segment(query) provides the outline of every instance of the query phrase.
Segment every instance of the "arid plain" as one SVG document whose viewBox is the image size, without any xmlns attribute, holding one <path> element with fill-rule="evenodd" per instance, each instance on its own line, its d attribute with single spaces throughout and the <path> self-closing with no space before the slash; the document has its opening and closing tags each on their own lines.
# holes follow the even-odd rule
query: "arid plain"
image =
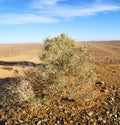
<svg viewBox="0 0 120 125">
<path fill-rule="evenodd" d="M 98 77 L 97 81 L 101 82 L 97 89 L 99 95 L 97 99 L 93 102 L 89 104 L 86 101 L 83 105 L 84 108 L 79 109 L 78 102 L 73 104 L 69 103 L 69 107 L 66 103 L 66 107 L 64 107 L 66 112 L 61 111 L 61 108 L 57 113 L 57 107 L 53 108 L 53 107 L 48 108 L 48 111 L 52 112 L 51 115 L 50 121 L 43 121 L 41 119 L 41 124 L 50 124 L 54 123 L 58 124 L 76 124 L 76 125 L 80 123 L 83 124 L 92 123 L 90 124 L 95 123 L 94 125 L 101 124 L 103 125 L 110 124 L 118 125 L 120 120 L 120 66 L 120 41 L 110 41 L 102 42 L 104 41 L 98 42 L 79 42 L 78 45 L 82 45 L 86 46 L 89 56 L 89 58 L 91 65 L 97 69 L 100 75 Z M 41 63 L 39 59 L 39 55 L 41 54 L 43 46 L 42 44 L 1 44 L 0 47 L 0 80 L 4 81 L 3 79 L 9 78 L 11 77 L 15 77 L 15 72 L 17 71 L 19 75 L 24 75 L 23 71 L 26 66 L 37 64 Z M 49 114 L 46 110 L 43 114 L 44 110 L 41 115 L 41 117 L 49 119 L 48 114 Z M 0 116 L 0 125 L 5 122 L 3 121 L 7 118 L 5 118 L 1 115 Z M 25 109 L 22 109 L 24 110 L 20 112 L 19 117 L 25 116 Z M 29 124 L 35 121 L 34 117 L 34 113 L 28 123 Z M 9 116 L 9 121 L 14 121 L 15 119 L 14 114 L 13 116 Z M 36 124 L 40 124 L 40 119 L 38 119 L 36 123 Z M 67 114 L 69 113 L 74 113 L 74 116 Z M 62 118 L 64 115 L 64 120 L 66 119 L 65 123 L 64 122 Z M 70 109 L 70 106 L 74 107 L 72 108 L 74 109 Z M 3 82 L 0 82 L 0 87 L 2 83 Z M 28 117 L 26 113 L 26 120 L 27 118 Z M 29 111 L 30 114 L 33 111 Z M 53 119 L 52 115 L 54 115 Z M 57 122 L 55 121 L 59 121 L 59 123 Z M 31 119 L 32 122 L 30 122 Z M 2 105 L 0 108 L 1 109 Z"/>
</svg>

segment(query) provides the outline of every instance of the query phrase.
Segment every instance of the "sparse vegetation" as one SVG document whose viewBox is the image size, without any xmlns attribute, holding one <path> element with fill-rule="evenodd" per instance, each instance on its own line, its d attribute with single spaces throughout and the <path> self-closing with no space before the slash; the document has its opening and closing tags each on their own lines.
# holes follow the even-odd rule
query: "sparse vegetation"
<svg viewBox="0 0 120 125">
<path fill-rule="evenodd" d="M 61 35 L 54 38 L 49 39 L 49 38 L 45 40 L 43 53 L 41 54 L 40 59 L 42 62 L 42 66 L 38 68 L 25 71 L 26 76 L 25 79 L 29 81 L 32 85 L 35 94 L 38 99 L 39 97 L 43 104 L 43 102 L 48 102 L 48 100 L 51 100 L 55 98 L 59 99 L 66 98 L 77 100 L 76 99 L 83 95 L 84 96 L 88 93 L 92 94 L 93 84 L 94 86 L 96 76 L 95 72 L 91 67 L 88 60 L 88 55 L 85 47 L 79 47 L 77 46 L 77 42 L 68 37 L 65 33 L 61 34 Z"/>
<path fill-rule="evenodd" d="M 80 47 L 79 47 L 74 44 L 78 44 L 73 40 L 63 33 L 61 35 L 51 39 L 46 39 L 45 41 L 44 50 L 42 55 L 40 59 L 44 62 L 46 67 L 45 72 L 47 72 L 48 77 L 49 79 L 49 83 L 53 84 L 57 87 L 59 92 L 63 91 L 62 92 L 61 95 L 66 96 L 72 98 L 78 97 L 79 96 L 78 91 L 80 91 L 82 89 L 82 85 L 85 84 L 91 84 L 95 81 L 92 80 L 96 77 L 95 76 L 93 69 L 90 66 L 88 60 L 88 56 L 86 50 L 86 48 L 82 46 Z M 62 94 L 64 93 L 65 95 Z"/>
<path fill-rule="evenodd" d="M 120 89 L 119 85 L 120 81 L 120 63 L 119 65 L 120 60 L 119 56 L 120 50 L 120 42 L 91 42 L 77 43 L 73 40 L 72 40 L 74 50 L 78 50 L 82 48 L 86 58 L 85 62 L 86 66 L 87 67 L 83 67 L 90 70 L 84 70 L 89 71 L 91 78 L 83 77 L 87 80 L 80 79 L 79 85 L 77 83 L 77 76 L 72 73 L 76 71 L 66 67 L 72 65 L 70 63 L 59 69 L 58 65 L 54 65 L 56 60 L 55 61 L 56 53 L 50 53 L 55 55 L 52 57 L 53 62 L 48 61 L 46 60 L 50 58 L 42 58 L 45 53 L 45 47 L 44 45 L 44 50 L 41 56 L 42 60 L 36 59 L 38 54 L 41 47 L 38 47 L 37 43 L 33 48 L 33 45 L 13 45 L 8 47 L 8 45 L 3 45 L 8 49 L 4 49 L 2 44 L 0 51 L 1 55 L 0 56 L 1 59 L 0 64 L 0 125 L 16 125 L 27 124 L 31 125 L 36 124 L 46 124 L 50 125 L 55 124 L 64 124 L 68 125 L 79 124 L 97 124 L 95 125 L 104 124 L 113 124 L 117 125 L 120 124 L 120 107 L 119 109 L 120 101 Z M 32 62 L 36 65 L 10 65 L 12 66 L 7 65 L 16 61 L 23 61 Z M 90 67 L 96 67 L 100 74 L 101 74 L 98 78 L 96 83 L 93 81 L 96 75 L 94 69 Z M 8 54 L 8 50 L 11 50 L 11 56 L 3 56 Z M 60 72 L 50 72 L 54 67 L 57 71 L 61 71 Z M 61 35 L 55 38 L 49 38 L 49 40 L 55 39 L 61 37 Z M 86 49 L 80 45 L 85 45 L 88 49 L 86 53 Z M 89 64 L 87 52 L 90 56 L 89 60 L 91 64 Z M 52 77 L 51 78 L 51 74 L 55 76 L 58 73 L 58 77 Z M 18 51 L 19 46 L 22 53 Z M 66 34 L 65 37 L 70 38 Z M 20 53 L 23 55 L 21 59 Z M 108 58 L 113 61 L 106 60 Z M 24 73 L 20 72 L 24 70 Z M 24 48 L 25 46 L 29 49 Z M 62 57 L 60 56 L 57 55 L 57 57 Z M 39 65 L 37 62 L 39 61 Z M 46 46 L 46 39 L 45 44 Z M 71 60 L 68 61 L 71 62 Z"/>
</svg>

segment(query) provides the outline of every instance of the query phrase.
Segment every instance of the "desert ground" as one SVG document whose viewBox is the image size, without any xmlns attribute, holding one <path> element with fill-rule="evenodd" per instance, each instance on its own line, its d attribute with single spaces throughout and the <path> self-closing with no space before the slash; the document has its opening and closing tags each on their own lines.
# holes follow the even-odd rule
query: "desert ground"
<svg viewBox="0 0 120 125">
<path fill-rule="evenodd" d="M 23 65 L 18 63 L 23 62 L 29 63 L 30 62 L 37 63 L 41 62 L 39 60 L 39 56 L 41 52 L 42 48 L 42 45 L 40 44 L 17 44 L 19 45 L 15 44 L 1 44 L 0 47 L 0 78 L 10 77 L 14 77 L 15 70 L 18 70 L 20 74 L 22 73 Z M 12 63 L 14 64 L 13 65 L 7 64 L 4 62 Z M 16 61 L 16 64 L 13 63 L 15 63 Z"/>
<path fill-rule="evenodd" d="M 79 46 L 83 45 L 86 46 L 89 55 L 89 59 L 92 66 L 97 68 L 99 74 L 97 81 L 99 81 L 101 85 L 100 85 L 95 88 L 97 91 L 99 96 L 92 102 L 84 102 L 81 105 L 81 100 L 78 100 L 78 102 L 60 102 L 60 107 L 56 102 L 53 107 L 52 104 L 48 107 L 44 107 L 36 112 L 28 106 L 24 105 L 18 107 L 17 105 L 13 108 L 14 106 L 6 107 L 0 104 L 0 125 L 41 125 L 39 124 L 46 125 L 83 125 L 120 125 L 120 41 L 100 41 L 98 42 L 79 42 Z M 41 54 L 43 46 L 42 44 L 1 44 L 0 47 L 0 94 L 3 90 L 2 85 L 9 81 L 10 79 L 15 77 L 16 71 L 20 75 L 24 75 L 24 68 L 32 65 L 33 66 L 41 63 L 39 59 L 39 55 Z"/>
</svg>

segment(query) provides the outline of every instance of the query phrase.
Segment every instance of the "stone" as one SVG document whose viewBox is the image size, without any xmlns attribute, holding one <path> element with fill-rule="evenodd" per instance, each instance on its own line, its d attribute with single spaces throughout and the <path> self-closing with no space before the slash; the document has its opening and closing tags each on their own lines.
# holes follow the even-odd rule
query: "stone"
<svg viewBox="0 0 120 125">
<path fill-rule="evenodd" d="M 87 113 L 89 115 L 87 116 L 92 116 L 94 112 L 92 111 L 91 111 Z"/>
<path fill-rule="evenodd" d="M 40 119 L 37 123 L 37 125 L 40 125 L 42 122 Z"/>
</svg>

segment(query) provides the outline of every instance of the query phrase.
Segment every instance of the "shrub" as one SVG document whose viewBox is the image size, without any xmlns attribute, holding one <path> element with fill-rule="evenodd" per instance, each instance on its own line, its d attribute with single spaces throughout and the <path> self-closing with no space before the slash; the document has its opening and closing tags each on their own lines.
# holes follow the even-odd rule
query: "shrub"
<svg viewBox="0 0 120 125">
<path fill-rule="evenodd" d="M 19 101 L 21 102 L 34 98 L 35 96 L 31 83 L 28 81 L 22 80 L 16 88 L 17 91 L 16 91 L 18 94 Z"/>
<path fill-rule="evenodd" d="M 40 58 L 45 65 L 45 75 L 49 76 L 48 77 L 48 80 L 47 80 L 50 85 L 50 87 L 54 88 L 54 90 L 50 92 L 56 94 L 57 94 L 60 96 L 74 98 L 79 96 L 78 92 L 79 93 L 85 84 L 90 84 L 91 87 L 95 77 L 95 74 L 93 70 L 90 66 L 89 64 L 87 52 L 85 47 L 78 47 L 76 44 L 78 43 L 74 40 L 73 40 L 63 33 L 63 34 L 54 38 L 49 39 L 49 38 L 45 40 L 43 53 Z M 54 93 L 55 89 L 56 91 L 55 93 Z"/>
<path fill-rule="evenodd" d="M 42 104 L 48 103 L 54 99 L 64 99 L 62 98 L 75 99 L 73 100 L 80 98 L 83 94 L 83 97 L 88 97 L 92 95 L 92 91 L 95 78 L 96 75 L 94 71 L 91 67 L 88 60 L 88 55 L 85 47 L 79 47 L 79 46 L 75 40 L 73 40 L 64 33 L 54 38 L 48 38 L 46 39 L 44 44 L 43 53 L 41 54 L 40 59 L 42 62 L 41 66 L 40 66 L 36 68 L 28 68 L 25 72 L 24 82 L 25 81 L 29 81 L 25 83 L 31 83 L 31 87 L 29 84 L 24 84 L 23 87 L 19 85 L 20 91 L 25 93 L 21 93 L 23 98 L 23 100 L 28 100 L 32 97 L 32 100 L 40 100 L 39 102 Z M 26 91 L 26 87 L 28 87 L 29 85 L 29 89 L 30 90 Z"/>
</svg>

